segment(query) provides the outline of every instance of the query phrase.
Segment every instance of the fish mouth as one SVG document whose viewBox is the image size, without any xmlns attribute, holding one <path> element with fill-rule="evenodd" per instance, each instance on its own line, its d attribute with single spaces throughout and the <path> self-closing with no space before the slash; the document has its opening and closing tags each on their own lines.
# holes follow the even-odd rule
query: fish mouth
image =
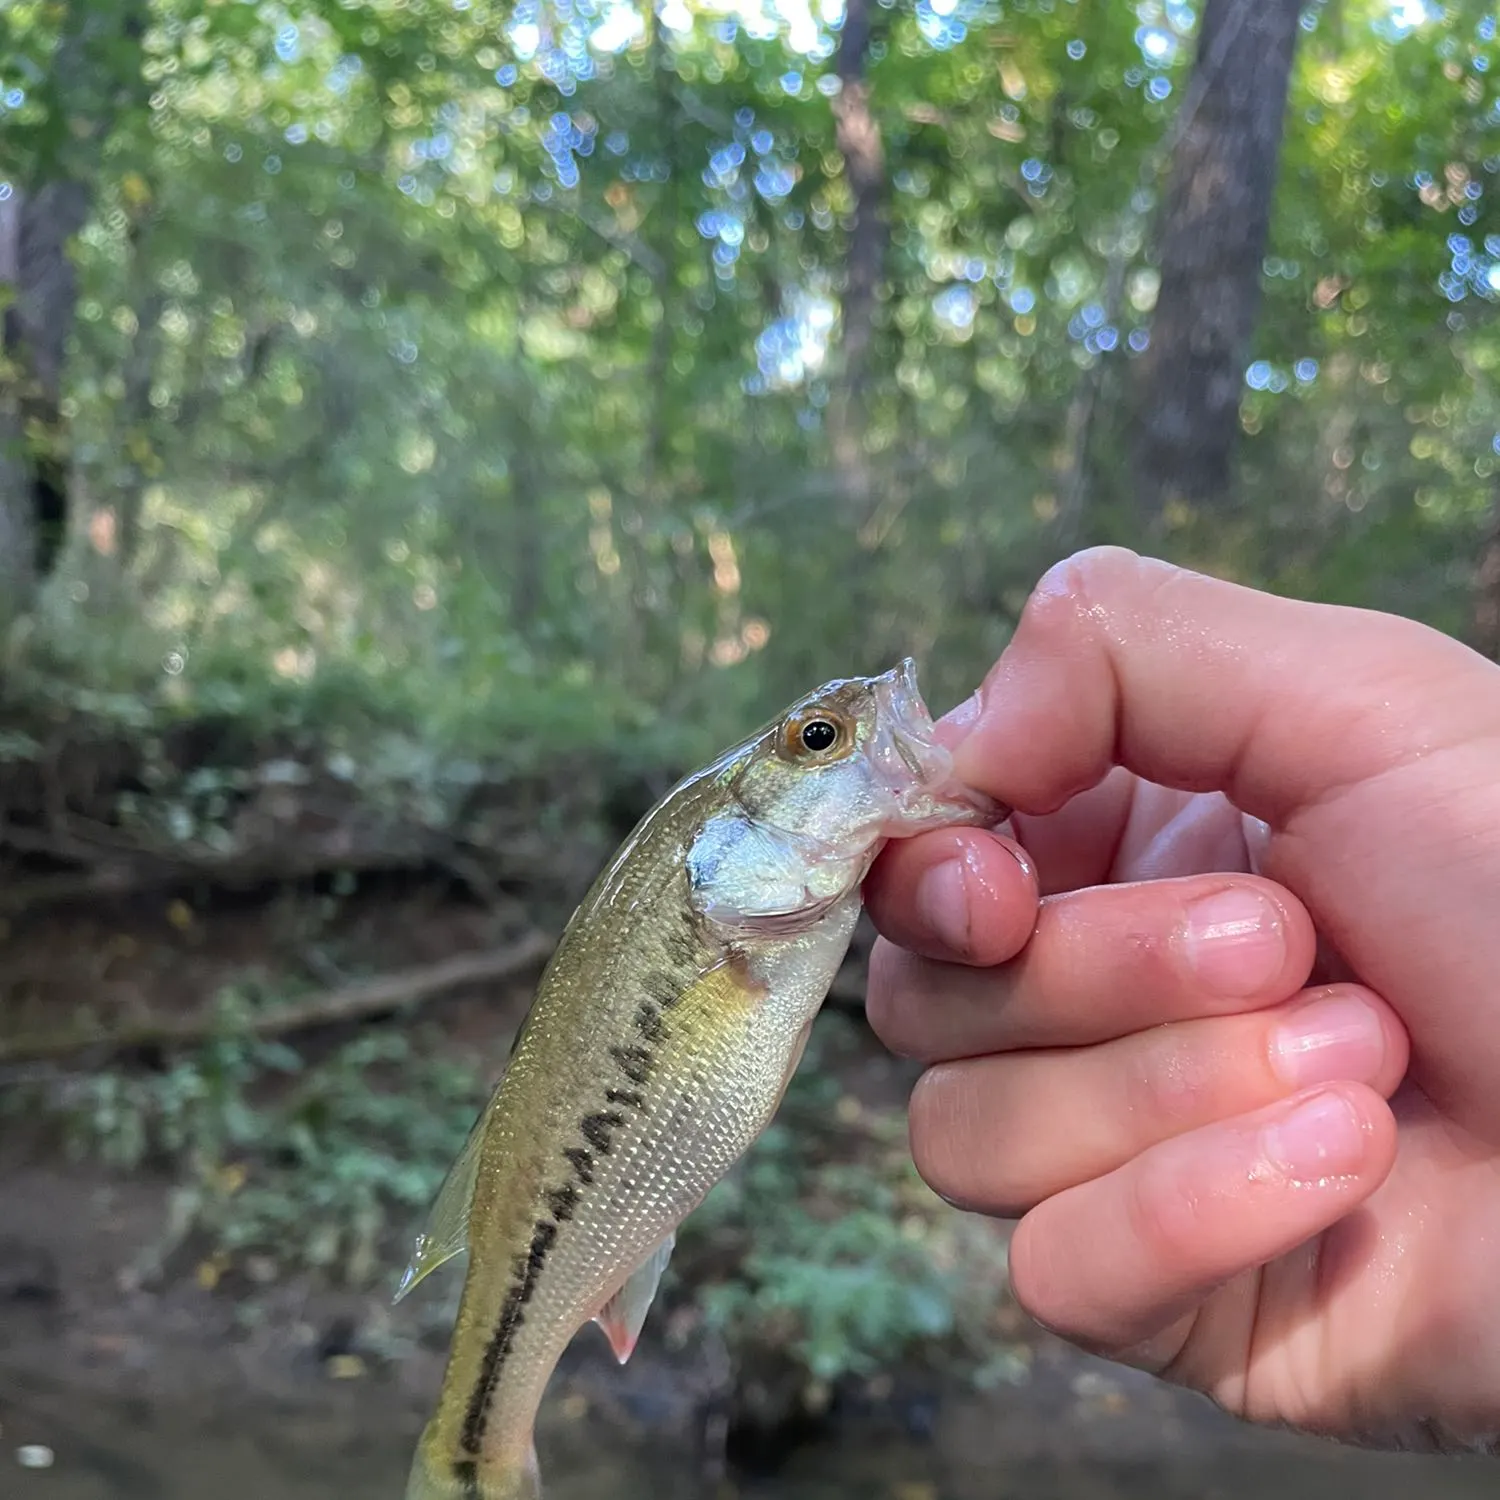
<svg viewBox="0 0 1500 1500">
<path fill-rule="evenodd" d="M 876 731 L 869 755 L 878 778 L 897 803 L 902 832 L 913 832 L 924 825 L 938 826 L 961 821 L 990 827 L 1008 817 L 1008 809 L 982 793 L 964 785 L 955 777 L 951 754 L 936 741 L 934 723 L 920 691 L 915 661 L 908 656 L 891 670 L 870 680 L 877 702 Z"/>
</svg>

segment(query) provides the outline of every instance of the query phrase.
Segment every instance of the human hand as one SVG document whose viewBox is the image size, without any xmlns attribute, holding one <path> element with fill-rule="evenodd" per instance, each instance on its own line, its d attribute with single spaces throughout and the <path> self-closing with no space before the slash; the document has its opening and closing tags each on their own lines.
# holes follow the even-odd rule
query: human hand
<svg viewBox="0 0 1500 1500">
<path fill-rule="evenodd" d="M 1019 1220 L 1010 1251 L 1014 1295 L 1039 1321 L 1082 1345 L 1204 1391 L 1236 1415 L 1364 1441 L 1450 1448 L 1500 1445 L 1500 892 L 1500 668 L 1440 634 L 1396 617 L 1274 598 L 1111 549 L 1081 554 L 1046 575 L 983 690 L 944 721 L 961 776 L 1015 808 L 1015 839 L 950 829 L 889 846 L 867 882 L 870 909 L 884 936 L 872 960 L 869 1017 L 890 1047 L 929 1064 L 911 1099 L 912 1150 L 927 1180 L 958 1205 Z"/>
</svg>

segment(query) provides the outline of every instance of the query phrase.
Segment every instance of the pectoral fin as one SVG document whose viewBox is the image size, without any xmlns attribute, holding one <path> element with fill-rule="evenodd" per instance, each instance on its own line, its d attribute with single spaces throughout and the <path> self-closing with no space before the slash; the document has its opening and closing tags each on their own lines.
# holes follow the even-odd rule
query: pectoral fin
<svg viewBox="0 0 1500 1500">
<path fill-rule="evenodd" d="M 674 1248 L 676 1234 L 669 1234 L 626 1281 L 596 1316 L 595 1320 L 603 1330 L 619 1363 L 627 1362 L 635 1346 Z"/>
<path fill-rule="evenodd" d="M 423 1279 L 468 1248 L 469 1219 L 481 1152 L 481 1144 L 489 1113 L 488 1106 L 473 1127 L 465 1144 L 449 1171 L 437 1195 L 423 1231 L 417 1236 L 410 1262 L 403 1275 L 393 1300 L 398 1303 Z"/>
</svg>

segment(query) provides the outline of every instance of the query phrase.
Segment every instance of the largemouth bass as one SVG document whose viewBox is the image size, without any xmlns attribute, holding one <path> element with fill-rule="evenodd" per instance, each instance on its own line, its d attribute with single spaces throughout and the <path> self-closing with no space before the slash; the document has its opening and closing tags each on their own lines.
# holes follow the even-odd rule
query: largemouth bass
<svg viewBox="0 0 1500 1500">
<path fill-rule="evenodd" d="M 445 1182 L 397 1296 L 465 1249 L 469 1266 L 438 1404 L 417 1447 L 406 1500 L 536 1500 L 540 1493 L 532 1426 L 546 1385 L 566 1345 L 585 1322 L 598 1321 L 622 1364 L 631 1354 L 672 1249 L 676 1227 L 751 1145 L 773 1116 L 853 934 L 865 872 L 886 840 L 947 824 L 993 824 L 1004 810 L 956 784 L 908 660 L 885 675 L 831 682 L 666 795 L 621 847 L 573 916 L 543 977 L 502 1079 Z"/>
</svg>

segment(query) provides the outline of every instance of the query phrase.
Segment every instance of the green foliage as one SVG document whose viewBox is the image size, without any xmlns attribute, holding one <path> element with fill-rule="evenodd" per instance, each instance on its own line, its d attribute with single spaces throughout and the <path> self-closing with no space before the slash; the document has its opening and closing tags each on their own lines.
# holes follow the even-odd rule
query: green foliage
<svg viewBox="0 0 1500 1500">
<path fill-rule="evenodd" d="M 733 19 L 689 5 L 565 4 L 192 6 L 151 0 L 139 44 L 85 20 L 114 9 L 35 0 L 0 20 L 1 171 L 33 184 L 58 166 L 63 116 L 87 122 L 93 214 L 76 248 L 81 284 L 66 406 L 78 505 L 68 553 L 9 668 L 191 716 L 220 714 L 362 743 L 369 728 L 411 730 L 439 757 L 494 752 L 534 760 L 567 748 L 681 762 L 707 752 L 813 681 L 916 651 L 938 701 L 960 695 L 1003 643 L 1027 586 L 1060 549 L 1099 536 L 1140 542 L 1121 484 L 1131 372 L 1157 293 L 1151 253 L 1165 134 L 1188 92 L 1195 8 L 1166 0 L 1121 7 L 1042 3 L 878 6 L 866 68 L 881 136 L 889 230 L 862 436 L 873 499 L 852 509 L 827 424 L 841 384 L 840 291 L 853 228 L 835 121 L 837 10 Z M 1256 581 L 1406 610 L 1459 630 L 1496 462 L 1489 181 L 1496 168 L 1492 17 L 1480 6 L 1399 12 L 1366 0 L 1308 10 L 1296 75 L 1237 500 L 1171 523 L 1154 544 Z M 1070 510 L 1070 475 L 1082 465 L 1084 510 Z"/>
<path fill-rule="evenodd" d="M 126 1171 L 147 1166 L 170 1173 L 176 1182 L 172 1215 L 157 1260 L 186 1242 L 194 1246 L 214 1276 L 256 1260 L 264 1276 L 310 1268 L 357 1285 L 391 1274 L 392 1232 L 414 1232 L 466 1137 L 484 1095 L 474 1071 L 434 1054 L 427 1036 L 375 1031 L 343 1046 L 312 1068 L 292 1048 L 237 1036 L 232 1022 L 238 997 L 229 996 L 224 1035 L 153 1073 L 104 1072 L 75 1082 L 49 1106 L 60 1112 L 72 1150 Z"/>
</svg>

